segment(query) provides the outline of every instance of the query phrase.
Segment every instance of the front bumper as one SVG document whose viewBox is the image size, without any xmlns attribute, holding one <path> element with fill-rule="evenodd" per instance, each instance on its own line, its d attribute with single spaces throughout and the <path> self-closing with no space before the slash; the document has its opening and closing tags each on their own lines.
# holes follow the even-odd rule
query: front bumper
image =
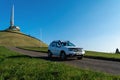
<svg viewBox="0 0 120 80">
<path fill-rule="evenodd" d="M 80 57 L 84 55 L 84 52 L 69 52 L 67 55 L 67 57 L 79 57 L 80 55 Z"/>
</svg>

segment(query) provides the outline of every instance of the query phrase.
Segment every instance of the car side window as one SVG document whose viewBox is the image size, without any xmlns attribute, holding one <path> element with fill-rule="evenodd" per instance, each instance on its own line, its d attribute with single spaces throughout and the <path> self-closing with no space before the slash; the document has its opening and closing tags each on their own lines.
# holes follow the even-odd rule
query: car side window
<svg viewBox="0 0 120 80">
<path fill-rule="evenodd" d="M 59 41 L 57 44 L 57 47 L 60 47 L 61 45 Z"/>
<path fill-rule="evenodd" d="M 64 42 L 62 42 L 62 46 L 66 46 L 66 43 Z"/>
<path fill-rule="evenodd" d="M 51 45 L 52 47 L 56 47 L 56 43 L 54 41 Z"/>
</svg>

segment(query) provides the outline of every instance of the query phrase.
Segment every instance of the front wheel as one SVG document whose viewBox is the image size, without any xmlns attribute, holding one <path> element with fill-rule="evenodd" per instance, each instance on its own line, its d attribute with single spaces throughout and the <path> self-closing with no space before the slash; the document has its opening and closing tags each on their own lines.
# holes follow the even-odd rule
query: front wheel
<svg viewBox="0 0 120 80">
<path fill-rule="evenodd" d="M 67 58 L 65 52 L 61 52 L 60 57 L 62 60 L 68 59 Z"/>
</svg>

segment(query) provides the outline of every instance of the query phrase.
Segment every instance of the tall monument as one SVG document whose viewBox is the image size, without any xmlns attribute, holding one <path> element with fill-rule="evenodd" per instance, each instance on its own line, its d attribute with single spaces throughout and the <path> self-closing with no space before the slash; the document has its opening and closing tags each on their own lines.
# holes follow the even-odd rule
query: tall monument
<svg viewBox="0 0 120 80">
<path fill-rule="evenodd" d="M 20 31 L 20 28 L 19 27 L 14 25 L 14 4 L 12 7 L 10 20 L 10 27 L 6 30 L 11 31 Z"/>
<path fill-rule="evenodd" d="M 11 13 L 10 25 L 10 27 L 14 26 L 14 5 L 13 5 Z"/>
</svg>

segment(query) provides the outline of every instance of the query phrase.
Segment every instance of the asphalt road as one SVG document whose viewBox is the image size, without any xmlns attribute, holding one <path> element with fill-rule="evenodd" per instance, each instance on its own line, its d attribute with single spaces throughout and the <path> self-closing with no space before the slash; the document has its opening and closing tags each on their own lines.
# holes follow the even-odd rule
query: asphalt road
<svg viewBox="0 0 120 80">
<path fill-rule="evenodd" d="M 84 58 L 82 60 L 70 59 L 69 59 L 65 61 L 60 61 L 60 59 L 55 57 L 51 60 L 50 60 L 47 58 L 47 54 L 45 53 L 36 52 L 32 51 L 25 50 L 13 47 L 9 47 L 9 49 L 10 49 L 17 52 L 21 53 L 25 55 L 30 55 L 28 56 L 40 58 L 51 61 L 62 62 L 63 62 L 72 66 L 81 67 L 79 68 L 94 70 L 94 71 L 103 72 L 111 74 L 120 75 L 120 62 L 111 61 L 101 60 L 94 59 Z"/>
</svg>

